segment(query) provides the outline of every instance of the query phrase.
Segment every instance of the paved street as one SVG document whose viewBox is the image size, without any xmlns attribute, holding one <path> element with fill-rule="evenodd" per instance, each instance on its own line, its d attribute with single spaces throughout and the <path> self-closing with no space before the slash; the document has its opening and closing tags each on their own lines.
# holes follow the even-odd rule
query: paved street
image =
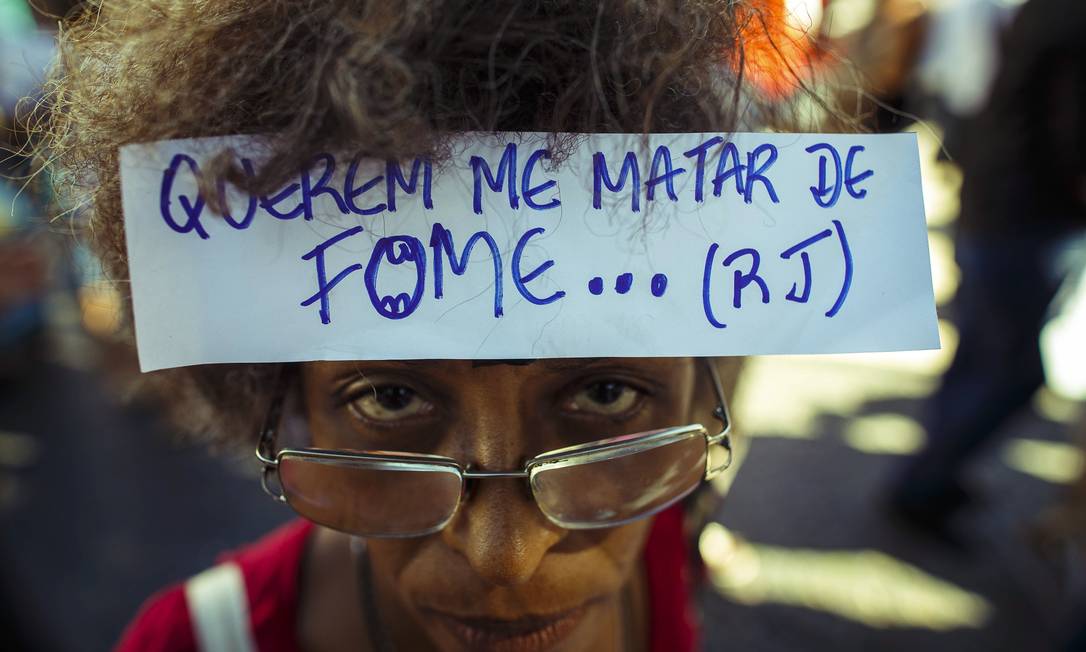
<svg viewBox="0 0 1086 652">
<path fill-rule="evenodd" d="M 1065 442 L 1066 424 L 1077 412 L 1073 405 L 1046 394 L 1009 426 L 1002 439 L 971 467 L 968 479 L 983 500 L 954 524 L 966 548 L 955 549 L 908 531 L 883 514 L 879 500 L 902 455 L 916 449 L 924 435 L 914 418 L 943 361 L 924 353 L 891 355 L 761 359 L 752 366 L 738 412 L 753 436 L 749 455 L 720 516 L 723 527 L 710 529 L 702 538 L 702 548 L 713 566 L 718 591 L 707 596 L 706 609 L 710 650 L 947 650 L 1054 650 L 1068 609 L 1058 568 L 1040 559 L 1029 538 L 1041 511 L 1057 498 L 1059 484 L 1081 467 L 1081 455 Z"/>
</svg>

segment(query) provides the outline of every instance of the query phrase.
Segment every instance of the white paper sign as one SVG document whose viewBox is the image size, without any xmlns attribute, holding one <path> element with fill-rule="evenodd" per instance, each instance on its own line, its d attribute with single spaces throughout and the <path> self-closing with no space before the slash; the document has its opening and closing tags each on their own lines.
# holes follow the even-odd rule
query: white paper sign
<svg viewBox="0 0 1086 652">
<path fill-rule="evenodd" d="M 139 355 L 143 370 L 207 363 L 365 359 L 514 359 L 552 357 L 685 356 L 859 352 L 938 348 L 938 342 L 916 142 L 914 135 L 720 134 L 583 135 L 559 165 L 552 161 L 542 134 L 466 134 L 454 144 L 451 159 L 437 166 L 422 160 L 395 163 L 322 154 L 268 196 L 253 197 L 228 189 L 228 216 L 215 215 L 196 192 L 198 167 L 228 146 L 250 172 L 260 166 L 262 142 L 251 138 L 185 140 L 126 146 L 121 153 L 123 197 Z"/>
</svg>

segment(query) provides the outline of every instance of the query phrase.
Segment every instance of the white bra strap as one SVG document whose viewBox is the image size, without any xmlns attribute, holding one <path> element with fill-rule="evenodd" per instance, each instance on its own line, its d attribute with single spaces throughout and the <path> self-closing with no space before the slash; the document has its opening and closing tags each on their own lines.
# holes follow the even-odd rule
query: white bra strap
<svg viewBox="0 0 1086 652">
<path fill-rule="evenodd" d="M 241 568 L 234 562 L 226 562 L 215 566 L 191 578 L 185 585 L 185 593 L 198 648 L 202 652 L 256 652 L 257 648 L 251 632 L 247 593 Z"/>
</svg>

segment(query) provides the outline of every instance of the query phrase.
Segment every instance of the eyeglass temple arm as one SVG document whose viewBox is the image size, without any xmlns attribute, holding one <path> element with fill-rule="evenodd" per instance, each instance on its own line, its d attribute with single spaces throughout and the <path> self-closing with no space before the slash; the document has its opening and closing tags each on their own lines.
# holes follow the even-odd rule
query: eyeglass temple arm
<svg viewBox="0 0 1086 652">
<path fill-rule="evenodd" d="M 278 471 L 278 462 L 275 456 L 275 446 L 289 382 L 289 371 L 281 366 L 275 384 L 275 390 L 259 432 L 258 441 L 255 452 L 256 456 L 263 466 L 261 477 L 261 486 L 265 493 L 279 502 L 286 502 L 286 497 L 281 488 L 277 489 L 271 485 L 270 477 Z"/>
<path fill-rule="evenodd" d="M 731 428 L 731 419 L 723 385 L 718 372 L 712 358 L 702 358 L 710 377 L 717 400 L 717 405 L 714 409 L 713 414 L 721 423 L 722 428 L 720 433 L 712 437 L 713 441 L 722 440 L 726 440 Z"/>
<path fill-rule="evenodd" d="M 289 381 L 289 373 L 285 364 L 280 368 L 275 383 L 275 389 L 272 400 L 267 411 L 260 430 L 255 453 L 257 458 L 267 467 L 275 467 L 279 464 L 275 458 L 275 445 Z"/>
<path fill-rule="evenodd" d="M 710 377 L 717 400 L 717 405 L 714 409 L 713 414 L 721 423 L 721 430 L 718 434 L 709 436 L 709 444 L 717 444 L 724 448 L 727 454 L 726 461 L 721 465 L 709 470 L 707 477 L 711 477 L 731 466 L 734 454 L 730 437 L 731 425 L 731 420 L 724 389 L 713 358 L 702 358 L 703 362 Z"/>
</svg>

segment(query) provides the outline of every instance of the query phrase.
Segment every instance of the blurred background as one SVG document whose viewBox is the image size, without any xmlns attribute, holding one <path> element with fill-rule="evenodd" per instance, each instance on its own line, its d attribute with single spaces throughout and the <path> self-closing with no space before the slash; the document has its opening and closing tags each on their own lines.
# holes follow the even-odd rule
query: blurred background
<svg viewBox="0 0 1086 652">
<path fill-rule="evenodd" d="M 707 650 L 1086 650 L 1086 410 L 1086 142 L 1085 23 L 1081 0 L 756 0 L 780 31 L 769 45 L 750 39 L 751 79 L 761 92 L 819 116 L 796 91 L 809 82 L 853 112 L 874 132 L 912 131 L 918 135 L 942 350 L 921 353 L 751 358 L 733 409 L 747 440 L 741 474 L 697 541 L 706 565 L 703 604 Z M 199 444 L 179 442 L 151 405 L 128 395 L 137 364 L 119 329 L 124 283 L 106 281 L 78 239 L 72 207 L 56 206 L 45 179 L 30 176 L 24 129 L 52 53 L 55 24 L 74 2 L 0 0 L 0 159 L 0 415 L 0 649 L 69 651 L 109 649 L 144 598 L 210 565 L 218 553 L 262 534 L 292 515 L 262 495 L 251 460 L 209 455 Z"/>
</svg>

